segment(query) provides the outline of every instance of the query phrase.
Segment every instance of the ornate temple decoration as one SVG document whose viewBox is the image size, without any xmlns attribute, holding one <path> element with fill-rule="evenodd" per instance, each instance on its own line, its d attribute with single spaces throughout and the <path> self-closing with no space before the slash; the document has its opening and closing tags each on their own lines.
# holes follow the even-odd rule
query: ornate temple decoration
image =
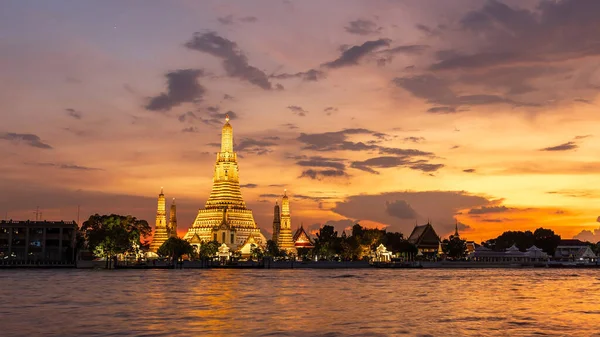
<svg viewBox="0 0 600 337">
<path fill-rule="evenodd" d="M 169 219 L 168 231 L 169 237 L 178 237 L 177 232 L 177 224 L 176 207 L 175 200 L 174 197 L 170 208 Z"/>
<path fill-rule="evenodd" d="M 293 236 L 294 245 L 296 249 L 305 248 L 309 249 L 314 248 L 314 245 L 312 241 L 309 236 L 304 229 L 302 223 L 301 225 L 296 231 Z"/>
<path fill-rule="evenodd" d="M 287 191 L 285 191 L 282 199 L 281 212 L 280 216 L 278 216 L 279 208 L 276 203 L 275 209 L 274 222 L 273 226 L 274 230 L 274 236 L 273 240 L 277 243 L 277 245 L 281 250 L 285 250 L 289 253 L 297 253 L 292 239 L 291 224 L 291 220 L 289 199 L 287 195 Z"/>
<path fill-rule="evenodd" d="M 166 218 L 166 206 L 164 193 L 162 187 L 158 199 L 158 204 L 157 209 L 155 229 L 152 241 L 150 245 L 150 251 L 156 253 L 162 244 L 168 239 L 169 235 L 167 227 Z"/>
<path fill-rule="evenodd" d="M 214 171 L 212 191 L 203 209 L 200 209 L 194 222 L 184 237 L 188 242 L 196 235 L 204 242 L 217 240 L 220 244 L 224 243 L 232 249 L 237 250 L 252 234 L 258 244 L 262 246 L 267 242 L 255 222 L 251 210 L 247 208 L 241 194 L 239 178 L 239 169 L 237 161 L 237 155 L 233 149 L 233 129 L 229 122 L 228 115 L 222 129 L 221 148 L 217 155 Z"/>
</svg>

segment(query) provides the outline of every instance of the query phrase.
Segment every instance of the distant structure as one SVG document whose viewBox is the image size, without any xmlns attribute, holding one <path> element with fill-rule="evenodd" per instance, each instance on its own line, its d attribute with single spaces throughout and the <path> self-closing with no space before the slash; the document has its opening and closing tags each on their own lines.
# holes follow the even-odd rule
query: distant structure
<svg viewBox="0 0 600 337">
<path fill-rule="evenodd" d="M 280 208 L 277 201 L 274 207 L 274 212 L 273 229 L 272 240 L 276 243 L 278 242 L 279 232 L 279 231 L 281 227 L 281 219 Z"/>
<path fill-rule="evenodd" d="M 168 239 L 169 235 L 166 220 L 166 206 L 164 193 L 162 187 L 158 198 L 158 202 L 156 218 L 156 222 L 155 229 L 152 241 L 150 245 L 150 252 L 156 253 L 162 244 Z"/>
<path fill-rule="evenodd" d="M 3 264 L 17 262 L 20 264 L 24 264 L 28 262 L 40 265 L 47 263 L 74 264 L 75 260 L 75 254 L 76 234 L 78 230 L 78 224 L 74 221 L 24 221 L 4 220 L 0 222 L 0 259 Z"/>
<path fill-rule="evenodd" d="M 176 207 L 175 200 L 174 197 L 170 208 L 169 219 L 168 231 L 169 237 L 173 237 L 176 238 L 178 237 L 177 230 L 177 224 Z"/>
<path fill-rule="evenodd" d="M 555 260 L 564 262 L 568 261 L 573 262 L 592 262 L 597 260 L 598 258 L 591 249 L 588 244 L 577 239 L 562 239 L 556 249 L 554 256 Z"/>
<path fill-rule="evenodd" d="M 276 202 L 275 211 L 273 227 L 273 238 L 281 250 L 285 250 L 286 252 L 295 254 L 297 252 L 295 248 L 291 230 L 291 220 L 289 199 L 287 195 L 287 190 L 285 190 L 282 199 L 281 209 L 281 213 L 279 216 L 279 207 Z"/>
<path fill-rule="evenodd" d="M 413 230 L 407 241 L 415 245 L 418 250 L 417 255 L 426 257 L 427 258 L 432 258 L 437 256 L 439 250 L 440 244 L 440 240 L 432 225 L 428 222 L 427 224 L 419 226 L 415 226 Z"/>
<path fill-rule="evenodd" d="M 294 245 L 296 249 L 300 249 L 304 248 L 306 249 L 310 249 L 314 248 L 314 244 L 304 229 L 302 223 L 301 225 L 296 231 L 293 236 Z"/>
<path fill-rule="evenodd" d="M 212 191 L 209 198 L 206 202 L 204 209 L 200 209 L 194 222 L 184 237 L 187 241 L 196 241 L 207 242 L 215 240 L 220 244 L 224 243 L 232 250 L 237 250 L 249 242 L 250 236 L 257 246 L 265 246 L 266 240 L 255 222 L 251 210 L 247 208 L 241 194 L 239 178 L 239 169 L 237 161 L 237 155 L 233 149 L 233 129 L 229 122 L 229 115 L 222 129 L 221 148 L 217 155 L 214 171 Z M 223 234 L 224 228 L 229 228 L 229 236 Z M 231 243 L 231 232 L 234 232 L 234 239 Z"/>
</svg>

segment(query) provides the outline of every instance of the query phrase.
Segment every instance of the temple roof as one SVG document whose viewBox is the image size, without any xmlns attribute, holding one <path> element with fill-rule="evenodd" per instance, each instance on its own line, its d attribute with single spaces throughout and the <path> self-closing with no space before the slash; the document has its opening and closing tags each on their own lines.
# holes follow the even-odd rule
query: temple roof
<svg viewBox="0 0 600 337">
<path fill-rule="evenodd" d="M 198 235 L 199 234 L 194 234 L 194 235 L 190 240 L 189 242 L 193 244 L 203 243 L 202 242 L 202 241 Z"/>
<path fill-rule="evenodd" d="M 416 225 L 408 239 L 409 242 L 417 246 L 424 245 L 438 246 L 440 241 L 438 236 L 430 223 L 426 223 L 428 224 L 417 226 Z"/>
<path fill-rule="evenodd" d="M 294 234 L 292 240 L 293 241 L 295 246 L 298 247 L 312 248 L 314 245 L 312 241 L 304 229 L 302 225 L 301 225 Z"/>
</svg>

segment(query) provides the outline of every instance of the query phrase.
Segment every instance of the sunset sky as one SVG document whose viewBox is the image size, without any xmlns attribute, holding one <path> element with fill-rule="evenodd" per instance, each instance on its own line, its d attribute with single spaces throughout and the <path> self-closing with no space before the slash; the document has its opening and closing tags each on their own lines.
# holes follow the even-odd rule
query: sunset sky
<svg viewBox="0 0 600 337">
<path fill-rule="evenodd" d="M 457 220 L 463 236 L 479 242 L 509 230 L 551 228 L 564 237 L 600 241 L 600 159 L 598 95 L 600 88 L 600 0 L 561 1 L 374 1 L 27 1 L 9 0 L 0 2 L 0 210 L 2 219 L 34 219 L 37 205 L 47 220 L 76 220 L 78 204 L 82 220 L 94 213 L 131 214 L 154 224 L 157 196 L 162 186 L 168 199 L 177 198 L 180 235 L 186 231 L 209 195 L 224 115 L 230 113 L 238 155 L 243 197 L 266 237 L 270 237 L 274 203 L 286 187 L 291 198 L 292 229 L 301 224 L 313 230 L 328 222 L 341 231 L 356 222 L 409 234 L 416 223 L 431 221 L 440 236 L 448 236 Z"/>
</svg>

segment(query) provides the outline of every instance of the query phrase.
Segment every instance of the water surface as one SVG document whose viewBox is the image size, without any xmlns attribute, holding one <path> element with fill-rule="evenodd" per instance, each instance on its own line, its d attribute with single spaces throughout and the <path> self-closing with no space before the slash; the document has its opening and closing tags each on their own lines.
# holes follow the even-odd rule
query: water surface
<svg viewBox="0 0 600 337">
<path fill-rule="evenodd" d="M 189 270 L 0 270 L 0 336 L 56 335 L 61 336 L 192 336 L 518 336 L 542 335 L 547 336 L 600 336 L 600 270 L 552 270 L 546 269 L 508 270 L 407 270 L 365 269 L 347 270 Z"/>
</svg>

